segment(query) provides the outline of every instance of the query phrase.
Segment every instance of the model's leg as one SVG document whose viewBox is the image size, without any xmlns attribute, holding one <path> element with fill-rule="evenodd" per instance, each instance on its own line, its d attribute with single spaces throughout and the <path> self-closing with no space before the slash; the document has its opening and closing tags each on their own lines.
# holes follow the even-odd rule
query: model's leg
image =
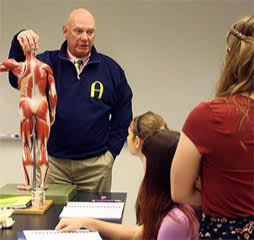
<svg viewBox="0 0 254 240">
<path fill-rule="evenodd" d="M 24 172 L 26 184 L 20 185 L 17 188 L 26 190 L 31 189 L 31 185 L 30 181 L 32 177 L 33 163 L 33 159 L 31 158 L 32 142 L 32 133 L 33 129 L 32 114 L 33 116 L 32 110 L 29 104 L 26 100 L 26 98 L 21 98 L 19 104 L 19 108 L 20 128 L 20 132 L 21 138 L 23 145 L 22 161 Z"/>
<path fill-rule="evenodd" d="M 38 162 L 40 170 L 40 187 L 44 189 L 46 189 L 46 184 L 45 179 L 47 174 L 49 162 L 48 163 L 47 145 L 50 129 L 50 123 L 49 116 L 48 105 L 46 97 L 40 101 L 40 102 L 36 110 L 36 125 L 37 133 L 38 153 Z"/>
</svg>

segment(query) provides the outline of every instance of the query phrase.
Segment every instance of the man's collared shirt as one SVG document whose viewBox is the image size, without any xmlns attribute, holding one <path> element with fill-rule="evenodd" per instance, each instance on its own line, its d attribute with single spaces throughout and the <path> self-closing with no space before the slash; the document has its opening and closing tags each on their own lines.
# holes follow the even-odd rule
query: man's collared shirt
<svg viewBox="0 0 254 240">
<path fill-rule="evenodd" d="M 80 73 L 81 73 L 83 69 L 88 62 L 90 58 L 91 52 L 87 57 L 81 58 L 83 62 L 83 63 L 80 68 Z M 72 54 L 71 53 L 67 48 L 68 57 L 70 61 L 74 64 L 74 63 L 77 58 L 78 57 L 76 57 Z"/>
</svg>

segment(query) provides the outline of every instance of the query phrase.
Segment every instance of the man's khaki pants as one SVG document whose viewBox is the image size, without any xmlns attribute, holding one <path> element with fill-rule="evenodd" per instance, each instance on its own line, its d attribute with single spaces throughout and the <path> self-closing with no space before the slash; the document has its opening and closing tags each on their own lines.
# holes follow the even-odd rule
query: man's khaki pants
<svg viewBox="0 0 254 240">
<path fill-rule="evenodd" d="M 99 156 L 86 159 L 82 160 L 60 159 L 55 158 L 51 156 L 48 156 L 49 160 L 49 167 L 46 179 L 47 184 L 68 184 L 77 185 L 77 189 L 81 190 L 100 192 L 110 192 L 111 188 L 112 174 L 112 170 L 114 159 L 111 153 L 109 151 Z M 37 168 L 37 182 L 39 185 L 39 173 Z"/>
</svg>

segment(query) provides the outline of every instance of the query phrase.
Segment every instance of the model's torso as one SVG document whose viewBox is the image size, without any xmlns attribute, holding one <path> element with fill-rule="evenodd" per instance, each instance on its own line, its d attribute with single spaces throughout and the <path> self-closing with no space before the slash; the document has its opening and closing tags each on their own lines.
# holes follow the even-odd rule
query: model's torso
<svg viewBox="0 0 254 240">
<path fill-rule="evenodd" d="M 30 98 L 36 101 L 45 96 L 45 91 L 47 84 L 47 74 L 43 67 L 44 64 L 35 58 L 31 58 L 31 59 L 25 61 L 24 64 L 24 71 L 20 79 L 20 93 L 22 97 L 25 97 Z"/>
</svg>

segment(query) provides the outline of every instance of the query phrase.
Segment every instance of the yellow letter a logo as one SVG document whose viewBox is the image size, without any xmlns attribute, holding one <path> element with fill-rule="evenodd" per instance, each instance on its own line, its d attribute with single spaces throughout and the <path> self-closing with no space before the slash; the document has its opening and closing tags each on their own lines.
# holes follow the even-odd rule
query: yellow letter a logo
<svg viewBox="0 0 254 240">
<path fill-rule="evenodd" d="M 91 97 L 94 98 L 95 96 L 95 92 L 99 92 L 98 99 L 101 99 L 103 92 L 103 88 L 104 88 L 102 83 L 98 81 L 97 81 L 93 83 L 92 82 L 91 89 Z M 98 89 L 96 88 L 95 88 L 98 83 L 99 87 Z"/>
</svg>

